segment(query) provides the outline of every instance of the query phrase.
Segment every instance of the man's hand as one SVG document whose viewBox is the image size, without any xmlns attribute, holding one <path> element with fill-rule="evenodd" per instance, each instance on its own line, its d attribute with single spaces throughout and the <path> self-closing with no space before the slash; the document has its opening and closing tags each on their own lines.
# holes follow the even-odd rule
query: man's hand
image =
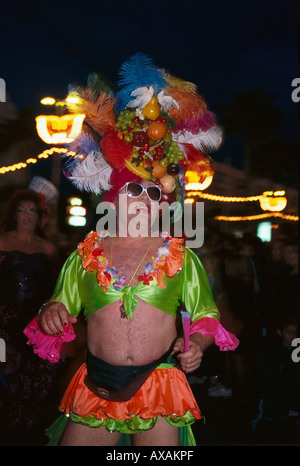
<svg viewBox="0 0 300 466">
<path fill-rule="evenodd" d="M 57 336 L 63 333 L 65 327 L 69 325 L 77 322 L 76 318 L 71 316 L 64 305 L 58 302 L 51 302 L 43 308 L 38 317 L 38 322 L 40 330 L 45 333 L 52 336 Z"/>
<path fill-rule="evenodd" d="M 184 342 L 183 338 L 178 338 L 175 343 L 173 348 L 173 352 L 181 352 L 177 357 L 180 361 L 180 365 L 182 370 L 187 373 L 195 371 L 200 365 L 202 360 L 204 350 L 213 343 L 214 340 L 213 337 L 206 335 L 194 334 L 189 338 L 190 347 L 188 351 L 183 352 L 184 346 Z"/>
</svg>

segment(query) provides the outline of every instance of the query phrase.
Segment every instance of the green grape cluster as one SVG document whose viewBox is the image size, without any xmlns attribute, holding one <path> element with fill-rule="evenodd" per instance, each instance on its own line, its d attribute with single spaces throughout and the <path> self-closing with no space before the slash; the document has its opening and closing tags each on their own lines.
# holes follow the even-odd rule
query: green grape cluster
<svg viewBox="0 0 300 466">
<path fill-rule="evenodd" d="M 179 164 L 177 163 L 184 158 L 184 154 L 183 153 L 179 148 L 176 142 L 174 141 L 172 141 L 169 146 L 166 155 L 168 158 L 169 163 L 175 164 Z"/>
<path fill-rule="evenodd" d="M 136 112 L 128 109 L 124 109 L 126 110 L 120 111 L 116 124 L 116 127 L 122 130 L 122 131 L 126 130 L 136 116 Z"/>
</svg>

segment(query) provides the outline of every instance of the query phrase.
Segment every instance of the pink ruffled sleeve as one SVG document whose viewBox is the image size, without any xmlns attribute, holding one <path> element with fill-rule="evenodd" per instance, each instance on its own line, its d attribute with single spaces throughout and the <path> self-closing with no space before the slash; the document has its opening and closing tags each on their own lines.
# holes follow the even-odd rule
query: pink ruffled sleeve
<svg viewBox="0 0 300 466">
<path fill-rule="evenodd" d="M 29 338 L 27 344 L 33 346 L 33 351 L 40 357 L 47 360 L 52 363 L 57 363 L 60 359 L 61 355 L 61 351 L 63 343 L 69 342 L 75 339 L 75 335 L 74 330 L 72 325 L 70 324 L 65 328 L 63 333 L 57 337 L 48 335 L 44 333 L 40 330 L 38 324 L 36 316 L 27 326 L 24 330 L 24 334 Z"/>
<path fill-rule="evenodd" d="M 221 325 L 219 321 L 213 318 L 203 317 L 196 321 L 191 324 L 190 331 L 190 335 L 197 333 L 208 335 L 212 335 L 215 340 L 215 344 L 219 346 L 221 351 L 235 350 L 239 343 L 239 340 L 235 336 L 235 335 L 229 332 Z"/>
</svg>

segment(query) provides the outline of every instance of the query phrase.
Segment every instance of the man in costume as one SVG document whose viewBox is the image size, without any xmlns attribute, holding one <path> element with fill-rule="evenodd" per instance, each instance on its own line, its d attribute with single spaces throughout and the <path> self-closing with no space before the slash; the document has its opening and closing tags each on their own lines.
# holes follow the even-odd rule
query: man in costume
<svg viewBox="0 0 300 466">
<path fill-rule="evenodd" d="M 150 226 L 143 236 L 120 236 L 121 217 L 117 215 L 117 231 L 114 236 L 106 232 L 91 232 L 70 256 L 63 267 L 52 297 L 41 309 L 38 317 L 24 330 L 37 353 L 50 359 L 60 357 L 56 354 L 62 342 L 74 338 L 72 326 L 82 309 L 87 320 L 87 360 L 75 374 L 58 408 L 64 413 L 49 430 L 50 444 L 73 445 L 120 445 L 125 435 L 130 433 L 133 445 L 195 445 L 190 425 L 202 416 L 184 374 L 199 368 L 204 349 L 215 342 L 222 349 L 234 349 L 239 342 L 219 324 L 219 312 L 213 300 L 207 277 L 198 258 L 184 243 L 183 239 L 172 237 L 169 232 L 153 234 Z M 206 150 L 218 148 L 222 139 L 220 128 L 193 84 L 181 80 L 154 66 L 148 56 L 138 53 L 125 62 L 120 70 L 119 91 L 114 94 L 93 74 L 89 79 L 87 89 L 72 88 L 69 93 L 78 99 L 76 104 L 70 104 L 69 111 L 85 113 L 85 127 L 80 136 L 68 147 L 78 155 L 66 166 L 65 173 L 78 188 L 98 193 L 105 192 L 104 200 L 113 202 L 118 213 L 121 196 L 126 197 L 127 228 L 130 222 L 133 203 L 141 216 L 148 219 L 153 206 L 165 199 L 169 204 L 184 197 L 184 178 L 187 170 L 193 170 L 202 180 L 213 174 L 212 163 Z M 176 317 L 181 302 L 185 307 L 185 338 L 179 338 Z"/>
</svg>

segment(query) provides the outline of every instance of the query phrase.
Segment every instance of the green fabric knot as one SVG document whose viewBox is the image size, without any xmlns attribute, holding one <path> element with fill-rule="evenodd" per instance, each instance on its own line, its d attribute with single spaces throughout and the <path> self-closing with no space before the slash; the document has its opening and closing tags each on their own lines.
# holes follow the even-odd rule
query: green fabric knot
<svg viewBox="0 0 300 466">
<path fill-rule="evenodd" d="M 124 286 L 119 290 L 124 307 L 125 312 L 127 318 L 131 318 L 133 314 L 133 312 L 138 302 L 135 296 L 135 289 L 130 286 Z"/>
</svg>

